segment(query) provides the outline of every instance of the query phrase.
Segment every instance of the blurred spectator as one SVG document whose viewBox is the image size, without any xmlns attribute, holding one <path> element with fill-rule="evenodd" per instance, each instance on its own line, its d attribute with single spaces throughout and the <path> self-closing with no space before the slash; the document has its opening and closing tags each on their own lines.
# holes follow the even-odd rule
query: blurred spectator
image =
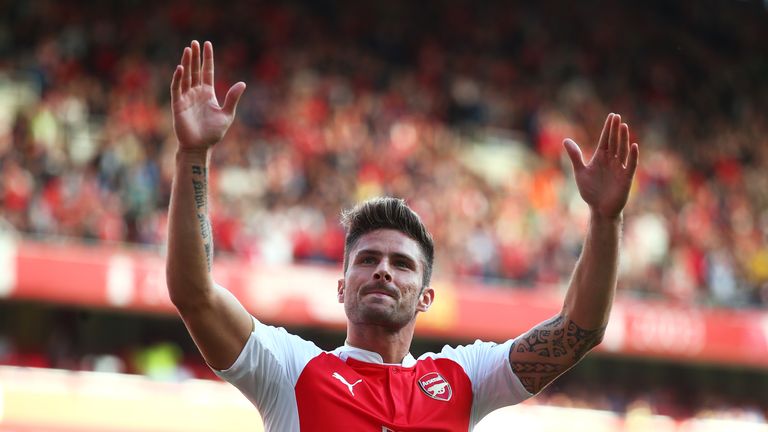
<svg viewBox="0 0 768 432">
<path fill-rule="evenodd" d="M 182 351 L 179 347 L 170 342 L 159 342 L 147 346 L 141 347 L 134 355 L 133 361 L 135 365 L 137 372 L 150 378 L 155 380 L 168 381 L 176 381 L 185 378 L 188 374 L 184 372 L 181 366 Z"/>
</svg>

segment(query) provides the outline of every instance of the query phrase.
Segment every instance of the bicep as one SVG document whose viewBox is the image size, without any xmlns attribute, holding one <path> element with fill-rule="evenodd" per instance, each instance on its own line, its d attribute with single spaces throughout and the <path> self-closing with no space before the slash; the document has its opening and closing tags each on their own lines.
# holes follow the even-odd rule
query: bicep
<svg viewBox="0 0 768 432">
<path fill-rule="evenodd" d="M 561 314 L 539 324 L 524 334 L 518 337 L 510 347 L 509 360 L 512 369 L 529 392 L 534 394 L 539 392 L 557 377 L 576 364 L 588 351 L 599 343 L 604 333 L 605 328 L 590 330 L 583 329 L 571 320 Z"/>
<path fill-rule="evenodd" d="M 221 370 L 228 369 L 235 361 L 243 349 L 253 329 L 253 320 L 250 314 L 241 304 L 234 295 L 223 287 L 214 284 L 207 300 L 193 306 L 184 308 L 178 308 L 179 313 L 198 349 L 209 366 L 215 369 Z"/>
</svg>

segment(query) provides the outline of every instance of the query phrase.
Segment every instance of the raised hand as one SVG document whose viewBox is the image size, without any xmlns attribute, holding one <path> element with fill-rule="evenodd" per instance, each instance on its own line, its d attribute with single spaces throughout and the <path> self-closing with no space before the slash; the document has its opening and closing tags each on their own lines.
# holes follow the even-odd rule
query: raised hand
<svg viewBox="0 0 768 432">
<path fill-rule="evenodd" d="M 245 89 L 245 83 L 239 82 L 233 85 L 226 94 L 223 106 L 219 106 L 214 89 L 214 72 L 213 49 L 211 42 L 204 42 L 201 71 L 200 44 L 196 41 L 192 41 L 191 46 L 184 49 L 180 64 L 174 72 L 171 85 L 171 97 L 174 129 L 181 151 L 205 151 L 221 140 L 233 121 L 237 104 Z"/>
<path fill-rule="evenodd" d="M 571 139 L 565 139 L 564 145 L 573 165 L 577 186 L 582 198 L 590 207 L 595 215 L 607 218 L 618 218 L 626 204 L 638 161 L 639 153 L 638 143 L 629 144 L 629 129 L 627 123 L 622 123 L 620 115 L 611 113 L 607 117 L 597 147 L 590 161 L 585 165 L 580 147 Z"/>
</svg>

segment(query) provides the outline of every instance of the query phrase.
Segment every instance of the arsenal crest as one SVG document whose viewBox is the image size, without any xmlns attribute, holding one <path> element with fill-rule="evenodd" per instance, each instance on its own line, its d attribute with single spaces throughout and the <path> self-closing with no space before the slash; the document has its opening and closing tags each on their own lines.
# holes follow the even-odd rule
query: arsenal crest
<svg viewBox="0 0 768 432">
<path fill-rule="evenodd" d="M 434 399 L 447 402 L 452 398 L 452 390 L 450 384 L 445 380 L 443 376 L 436 372 L 431 372 L 424 375 L 418 380 L 419 386 L 426 395 Z"/>
</svg>

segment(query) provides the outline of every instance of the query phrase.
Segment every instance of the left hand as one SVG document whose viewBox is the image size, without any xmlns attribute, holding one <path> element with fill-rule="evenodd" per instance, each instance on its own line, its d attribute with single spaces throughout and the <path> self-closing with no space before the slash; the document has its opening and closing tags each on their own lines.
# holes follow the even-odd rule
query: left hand
<svg viewBox="0 0 768 432">
<path fill-rule="evenodd" d="M 590 161 L 585 165 L 580 147 L 571 139 L 564 140 L 564 145 L 573 165 L 577 187 L 582 198 L 589 206 L 595 216 L 614 219 L 619 217 L 627 202 L 630 189 L 637 165 L 639 156 L 638 143 L 629 144 L 629 129 L 627 123 L 622 123 L 620 115 L 611 113 L 607 117 L 596 149 Z"/>
</svg>

